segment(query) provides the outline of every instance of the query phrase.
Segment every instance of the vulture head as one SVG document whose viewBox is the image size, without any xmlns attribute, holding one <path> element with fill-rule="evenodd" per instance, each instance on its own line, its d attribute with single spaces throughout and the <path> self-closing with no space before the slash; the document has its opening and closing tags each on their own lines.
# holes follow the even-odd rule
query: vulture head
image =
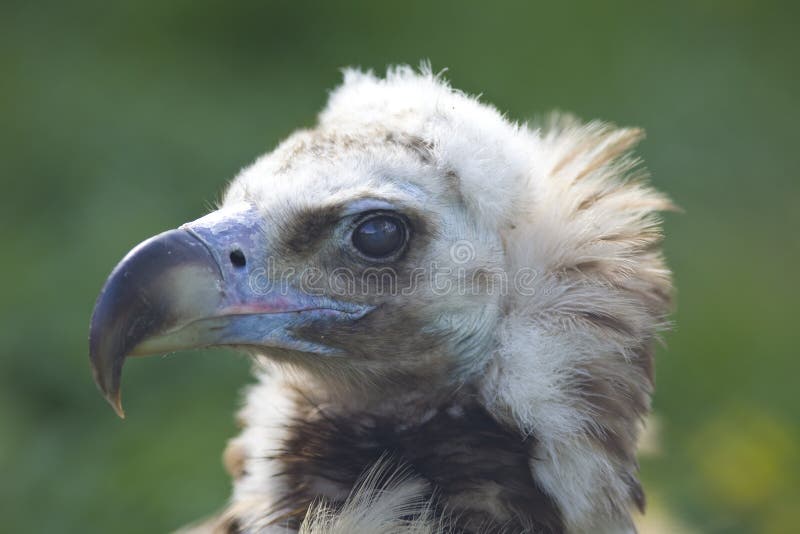
<svg viewBox="0 0 800 534">
<path fill-rule="evenodd" d="M 90 330 L 90 357 L 98 387 L 121 416 L 120 379 L 125 357 L 225 345 L 253 355 L 259 382 L 249 388 L 240 418 L 244 432 L 230 443 L 224 457 L 235 482 L 227 510 L 201 528 L 231 532 L 632 532 L 631 508 L 645 506 L 637 475 L 636 442 L 653 388 L 653 345 L 669 311 L 671 280 L 661 255 L 658 211 L 670 208 L 669 200 L 649 187 L 631 152 L 642 131 L 557 117 L 538 127 L 510 123 L 492 107 L 452 88 L 438 76 L 400 66 L 382 78 L 349 69 L 313 129 L 298 131 L 235 177 L 217 211 L 142 242 L 111 273 L 97 301 Z"/>
</svg>

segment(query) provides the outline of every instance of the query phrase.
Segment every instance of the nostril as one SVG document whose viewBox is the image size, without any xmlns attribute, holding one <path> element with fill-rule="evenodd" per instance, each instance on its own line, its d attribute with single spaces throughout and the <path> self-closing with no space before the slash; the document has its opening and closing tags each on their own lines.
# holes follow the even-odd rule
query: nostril
<svg viewBox="0 0 800 534">
<path fill-rule="evenodd" d="M 244 254 L 240 249 L 236 249 L 230 253 L 230 260 L 233 266 L 237 268 L 243 268 L 246 264 L 246 258 Z"/>
</svg>

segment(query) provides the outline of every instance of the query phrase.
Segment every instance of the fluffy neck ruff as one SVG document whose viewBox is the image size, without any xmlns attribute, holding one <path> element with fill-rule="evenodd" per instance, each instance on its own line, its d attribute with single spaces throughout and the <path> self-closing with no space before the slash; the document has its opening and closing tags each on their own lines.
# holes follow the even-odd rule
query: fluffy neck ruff
<svg viewBox="0 0 800 534">
<path fill-rule="evenodd" d="M 352 503 L 357 495 L 365 506 L 374 507 L 376 496 L 401 493 L 414 486 L 412 503 L 380 519 L 401 521 L 407 529 L 413 523 L 428 525 L 432 532 L 490 533 L 495 532 L 531 532 L 554 534 L 566 531 L 562 514 L 556 502 L 542 490 L 535 473 L 530 469 L 530 457 L 539 445 L 535 435 L 522 436 L 517 429 L 495 419 L 482 404 L 479 392 L 468 386 L 447 394 L 411 395 L 356 409 L 329 402 L 320 402 L 319 390 L 298 384 L 269 374 L 251 392 L 250 402 L 263 402 L 280 390 L 282 400 L 272 406 L 282 413 L 279 421 L 273 416 L 269 441 L 252 425 L 228 448 L 226 463 L 236 479 L 235 503 L 225 516 L 226 530 L 246 532 L 280 528 L 290 532 L 319 521 L 314 505 L 323 502 L 326 511 L 344 522 L 344 511 L 350 508 L 352 513 L 365 513 Z M 386 532 L 372 524 L 364 532 Z M 246 409 L 243 417 L 250 418 L 253 414 Z"/>
</svg>

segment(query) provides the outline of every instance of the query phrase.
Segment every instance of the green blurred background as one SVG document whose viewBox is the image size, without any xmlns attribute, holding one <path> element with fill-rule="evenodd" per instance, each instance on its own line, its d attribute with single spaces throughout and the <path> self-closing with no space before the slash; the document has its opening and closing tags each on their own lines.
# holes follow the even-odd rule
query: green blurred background
<svg viewBox="0 0 800 534">
<path fill-rule="evenodd" d="M 227 497 L 230 485 L 219 460 L 226 438 L 235 433 L 232 415 L 250 367 L 244 358 L 209 352 L 129 362 L 126 371 L 128 421 L 119 421 L 94 388 L 87 360 L 87 327 L 95 297 L 112 266 L 139 240 L 202 215 L 234 174 L 297 127 L 311 124 L 345 65 L 383 69 L 386 64 L 430 59 L 435 69 L 447 67 L 454 86 L 483 95 L 513 118 L 528 119 L 555 108 L 645 128 L 650 136 L 640 148 L 658 187 L 671 195 L 686 212 L 667 216 L 667 254 L 679 287 L 676 325 L 658 359 L 658 450 L 641 461 L 653 517 L 668 531 L 790 533 L 800 524 L 800 427 L 798 327 L 800 244 L 799 105 L 797 5 L 750 1 L 481 3 L 404 1 L 391 3 L 146 1 L 126 2 L 3 2 L 0 6 L 0 285 L 0 532 L 164 532 L 214 511 Z"/>
</svg>

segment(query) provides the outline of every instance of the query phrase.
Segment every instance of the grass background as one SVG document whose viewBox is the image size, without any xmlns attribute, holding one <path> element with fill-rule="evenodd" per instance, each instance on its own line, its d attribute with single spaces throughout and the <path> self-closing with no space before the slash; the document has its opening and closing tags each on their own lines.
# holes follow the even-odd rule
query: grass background
<svg viewBox="0 0 800 534">
<path fill-rule="evenodd" d="M 96 295 L 112 266 L 141 239 L 200 216 L 234 174 L 297 127 L 311 124 L 346 64 L 382 70 L 386 64 L 430 59 L 435 69 L 447 67 L 454 86 L 482 95 L 512 117 L 523 120 L 556 108 L 647 129 L 649 137 L 640 148 L 659 188 L 669 193 L 686 213 L 667 216 L 667 254 L 679 287 L 676 328 L 659 354 L 657 409 L 661 452 L 643 459 L 643 475 L 655 515 L 663 512 L 689 528 L 708 533 L 790 533 L 800 521 L 800 427 L 798 325 L 800 243 L 799 108 L 797 4 L 753 1 L 588 2 L 367 2 L 245 1 L 28 2 L 4 0 L 0 4 L 0 442 L 0 532 L 155 532 L 169 530 L 215 510 L 228 497 L 229 483 L 218 460 L 226 438 L 235 433 L 232 415 L 249 369 L 245 359 L 215 352 L 134 361 L 126 367 L 128 421 L 119 422 L 94 389 L 86 356 L 88 321 Z"/>
</svg>

